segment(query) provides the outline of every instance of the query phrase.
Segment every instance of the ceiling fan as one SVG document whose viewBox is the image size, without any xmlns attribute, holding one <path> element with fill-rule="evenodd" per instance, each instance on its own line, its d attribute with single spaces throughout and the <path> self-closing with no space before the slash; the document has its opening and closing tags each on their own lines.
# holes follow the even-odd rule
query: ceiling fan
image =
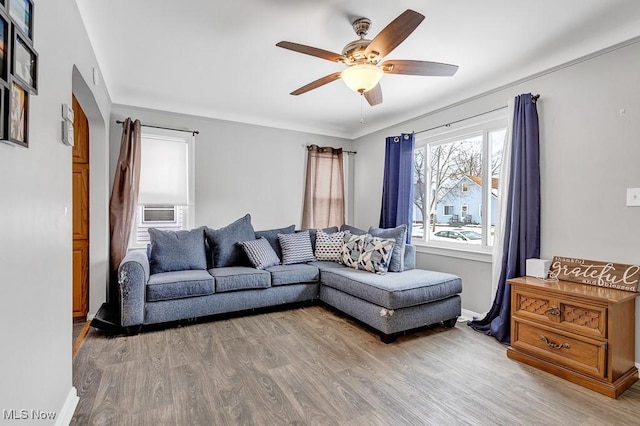
<svg viewBox="0 0 640 426">
<path fill-rule="evenodd" d="M 384 74 L 398 74 L 424 76 L 453 76 L 456 72 L 459 66 L 434 62 L 410 60 L 388 60 L 381 63 L 379 62 L 399 45 L 415 30 L 425 17 L 421 14 L 412 10 L 408 9 L 396 18 L 371 40 L 365 39 L 372 21 L 364 17 L 356 19 L 352 24 L 354 30 L 360 38 L 347 44 L 340 54 L 296 43 L 284 41 L 278 42 L 276 46 L 328 60 L 345 64 L 347 68 L 341 72 L 336 72 L 314 81 L 292 92 L 291 95 L 299 95 L 322 86 L 338 79 L 342 79 L 348 87 L 364 96 L 371 106 L 382 103 L 382 92 L 379 82 Z"/>
</svg>

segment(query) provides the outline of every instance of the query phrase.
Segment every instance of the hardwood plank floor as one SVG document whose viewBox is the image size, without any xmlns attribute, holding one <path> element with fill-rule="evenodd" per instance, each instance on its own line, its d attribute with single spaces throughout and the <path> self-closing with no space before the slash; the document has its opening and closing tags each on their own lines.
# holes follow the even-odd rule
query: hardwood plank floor
<svg viewBox="0 0 640 426">
<path fill-rule="evenodd" d="M 402 337 L 389 346 L 381 343 L 377 336 L 343 315 L 320 305 L 289 310 L 213 321 L 145 332 L 137 336 L 106 336 L 94 329 L 90 330 L 74 361 L 74 384 L 81 398 L 71 424 L 76 425 L 106 424 L 111 425 L 277 425 L 282 424 L 319 425 L 640 425 L 640 381 L 614 400 L 507 358 L 506 348 L 492 338 L 475 332 L 462 323 L 452 329 L 436 326 Z"/>
</svg>

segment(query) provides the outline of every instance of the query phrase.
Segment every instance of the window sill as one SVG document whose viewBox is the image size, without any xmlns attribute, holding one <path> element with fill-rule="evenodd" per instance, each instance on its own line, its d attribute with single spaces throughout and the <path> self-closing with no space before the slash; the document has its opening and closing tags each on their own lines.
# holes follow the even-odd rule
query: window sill
<svg viewBox="0 0 640 426">
<path fill-rule="evenodd" d="M 415 246 L 418 253 L 422 253 L 455 258 L 480 262 L 492 263 L 492 250 L 491 248 L 476 250 L 471 250 L 469 249 L 445 246 L 439 246 L 416 243 L 411 243 Z"/>
</svg>

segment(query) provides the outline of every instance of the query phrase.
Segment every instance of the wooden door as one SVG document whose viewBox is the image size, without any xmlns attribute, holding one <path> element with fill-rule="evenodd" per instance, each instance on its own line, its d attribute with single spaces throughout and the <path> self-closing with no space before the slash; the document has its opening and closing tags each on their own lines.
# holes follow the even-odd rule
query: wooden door
<svg viewBox="0 0 640 426">
<path fill-rule="evenodd" d="M 74 95 L 73 97 L 74 126 L 73 169 L 72 185 L 73 207 L 73 319 L 85 319 L 88 311 L 89 289 L 89 130 L 87 118 Z"/>
</svg>

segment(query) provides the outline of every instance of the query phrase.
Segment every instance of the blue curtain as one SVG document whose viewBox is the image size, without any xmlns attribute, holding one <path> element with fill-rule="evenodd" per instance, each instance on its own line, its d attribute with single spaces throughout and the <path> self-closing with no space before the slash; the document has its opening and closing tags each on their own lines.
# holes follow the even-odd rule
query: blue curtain
<svg viewBox="0 0 640 426">
<path fill-rule="evenodd" d="M 414 134 L 404 134 L 400 136 L 386 137 L 385 159 L 381 214 L 379 226 L 383 228 L 392 228 L 403 224 L 407 224 L 407 243 L 411 242 L 413 195 L 413 178 Z"/>
<path fill-rule="evenodd" d="M 506 222 L 504 226 L 504 235 L 503 258 L 493 260 L 502 263 L 500 276 L 495 298 L 491 310 L 483 319 L 468 322 L 470 326 L 476 330 L 491 335 L 504 344 L 510 344 L 511 289 L 505 280 L 525 275 L 525 262 L 527 258 L 538 258 L 540 251 L 540 178 L 539 155 L 539 130 L 537 109 L 531 94 L 523 94 L 515 98 L 513 122 L 510 182 L 508 193 Z"/>
</svg>

